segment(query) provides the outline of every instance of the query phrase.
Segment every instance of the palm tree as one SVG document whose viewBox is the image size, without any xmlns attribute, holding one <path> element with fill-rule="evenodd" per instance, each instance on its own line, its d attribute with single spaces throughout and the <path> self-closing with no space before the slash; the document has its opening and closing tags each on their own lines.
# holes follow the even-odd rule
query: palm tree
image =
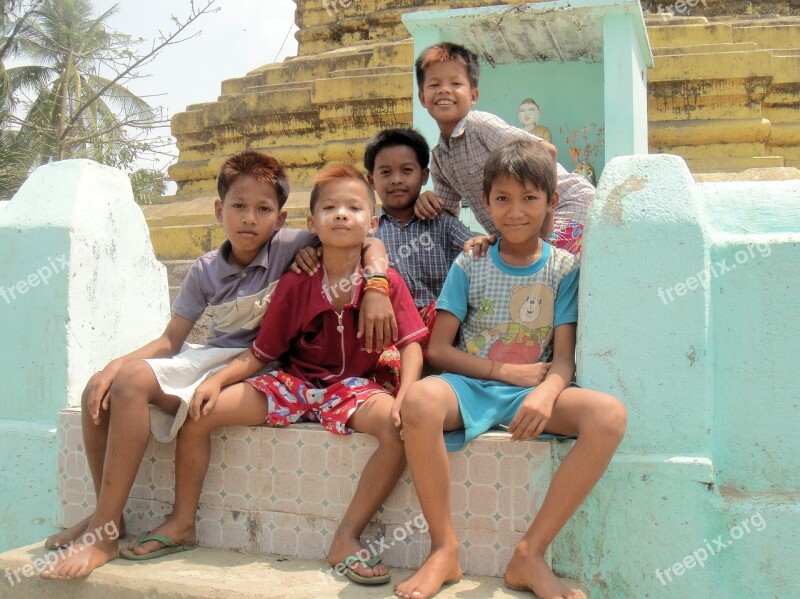
<svg viewBox="0 0 800 599">
<path fill-rule="evenodd" d="M 8 84 L 13 96 L 12 107 L 23 106 L 14 120 L 18 126 L 18 136 L 30 153 L 32 166 L 69 158 L 86 157 L 117 166 L 129 165 L 135 158 L 137 140 L 129 136 L 127 127 L 147 127 L 156 125 L 160 120 L 160 111 L 152 109 L 146 102 L 125 88 L 115 76 L 114 66 L 124 65 L 126 56 L 130 56 L 131 37 L 109 30 L 105 21 L 116 11 L 116 6 L 97 16 L 93 16 L 90 0 L 45 0 L 32 17 L 30 25 L 18 35 L 17 46 L 20 55 L 30 59 L 34 63 L 7 69 Z M 104 67 L 110 70 L 107 77 L 100 71 Z"/>
</svg>

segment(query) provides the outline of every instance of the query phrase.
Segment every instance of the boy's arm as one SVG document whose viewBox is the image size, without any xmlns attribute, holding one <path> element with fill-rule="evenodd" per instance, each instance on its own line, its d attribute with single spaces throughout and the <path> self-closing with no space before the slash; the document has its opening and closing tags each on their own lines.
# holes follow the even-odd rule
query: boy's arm
<svg viewBox="0 0 800 599">
<path fill-rule="evenodd" d="M 394 311 L 389 296 L 373 290 L 367 290 L 363 295 L 359 311 L 358 338 L 365 336 L 365 346 L 367 353 L 372 351 L 381 352 L 389 346 L 398 338 L 398 326 Z M 362 261 L 366 272 L 373 273 L 386 273 L 389 265 L 389 259 L 385 246 L 381 240 L 375 237 L 368 237 L 363 241 L 362 252 Z"/>
<path fill-rule="evenodd" d="M 235 383 L 240 382 L 258 372 L 267 363 L 257 359 L 250 349 L 246 349 L 223 368 L 206 379 L 197 387 L 190 402 L 188 415 L 196 422 L 202 415 L 208 415 L 213 411 L 222 388 Z"/>
<path fill-rule="evenodd" d="M 443 211 L 457 218 L 460 213 L 462 197 L 444 176 L 435 154 L 431 158 L 431 176 L 434 187 L 433 192 L 427 191 L 421 193 L 415 204 L 415 214 L 422 220 L 435 217 Z"/>
<path fill-rule="evenodd" d="M 552 415 L 553 407 L 562 391 L 572 382 L 575 372 L 575 364 L 574 359 L 577 327 L 574 322 L 556 327 L 553 342 L 553 354 L 552 364 L 548 373 L 543 382 L 530 392 L 523 402 L 509 426 L 509 431 L 512 435 L 512 441 L 523 440 L 536 437 L 544 431 Z"/>
<path fill-rule="evenodd" d="M 418 342 L 413 342 L 406 345 L 399 350 L 400 358 L 400 386 L 396 394 L 391 413 L 393 423 L 399 430 L 402 426 L 400 412 L 403 399 L 410 385 L 419 380 L 422 371 L 423 357 L 421 346 Z"/>
<path fill-rule="evenodd" d="M 141 359 L 170 357 L 177 354 L 194 326 L 194 322 L 173 313 L 162 335 L 145 345 L 123 356 L 116 358 L 107 364 L 103 369 L 92 376 L 87 383 L 82 394 L 82 402 L 88 406 L 90 416 L 95 425 L 99 424 L 99 414 L 101 409 L 107 410 L 109 405 L 109 392 L 113 381 L 124 364 Z"/>
</svg>

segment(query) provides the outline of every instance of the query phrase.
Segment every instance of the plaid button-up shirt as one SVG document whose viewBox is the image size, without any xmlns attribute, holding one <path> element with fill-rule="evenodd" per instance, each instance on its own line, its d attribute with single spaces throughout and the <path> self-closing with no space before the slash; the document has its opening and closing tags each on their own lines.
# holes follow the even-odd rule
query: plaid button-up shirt
<svg viewBox="0 0 800 599">
<path fill-rule="evenodd" d="M 444 200 L 446 212 L 458 217 L 462 199 L 469 205 L 477 219 L 488 233 L 498 234 L 497 230 L 481 200 L 483 188 L 483 173 L 484 165 L 491 151 L 507 141 L 514 139 L 529 139 L 541 141 L 538 137 L 508 124 L 500 118 L 490 113 L 472 110 L 455 127 L 449 141 L 441 137 L 432 151 L 431 170 L 434 186 L 434 193 Z M 559 199 L 553 218 L 584 224 L 589 206 L 594 196 L 595 189 L 584 177 L 567 171 L 562 165 L 557 164 L 558 177 L 557 188 Z"/>
<path fill-rule="evenodd" d="M 478 234 L 470 231 L 461 221 L 447 214 L 442 214 L 433 219 L 421 220 L 414 215 L 407 223 L 402 224 L 381 210 L 379 214 L 379 223 L 376 235 L 386 246 L 391 266 L 397 270 L 407 285 L 418 309 L 424 308 L 437 299 L 454 259 L 463 251 L 464 242 Z"/>
</svg>

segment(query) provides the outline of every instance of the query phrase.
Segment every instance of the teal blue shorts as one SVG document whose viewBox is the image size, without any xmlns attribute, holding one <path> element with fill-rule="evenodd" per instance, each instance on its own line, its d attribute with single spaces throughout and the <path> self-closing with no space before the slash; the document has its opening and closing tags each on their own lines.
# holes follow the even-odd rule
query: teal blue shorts
<svg viewBox="0 0 800 599">
<path fill-rule="evenodd" d="M 445 432 L 444 435 L 447 451 L 452 452 L 460 450 L 469 442 L 479 435 L 499 425 L 508 426 L 515 416 L 525 398 L 536 387 L 526 388 L 511 385 L 499 381 L 478 379 L 450 373 L 446 373 L 436 377 L 445 381 L 455 392 L 464 425 L 463 429 Z M 543 434 L 536 438 L 570 438 L 558 435 Z M 570 386 L 576 386 L 573 382 Z"/>
</svg>

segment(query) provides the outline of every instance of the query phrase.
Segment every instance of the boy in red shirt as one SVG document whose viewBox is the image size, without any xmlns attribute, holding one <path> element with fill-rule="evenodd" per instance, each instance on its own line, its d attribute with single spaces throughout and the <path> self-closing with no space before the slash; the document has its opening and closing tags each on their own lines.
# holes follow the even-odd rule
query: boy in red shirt
<svg viewBox="0 0 800 599">
<path fill-rule="evenodd" d="M 197 448 L 185 463 L 176 464 L 176 470 L 186 478 L 185 492 L 176 496 L 174 518 L 180 510 L 180 520 L 193 523 L 209 461 L 211 431 L 223 426 L 252 425 L 284 426 L 302 420 L 316 421 L 335 434 L 348 434 L 353 430 L 374 435 L 380 444 L 367 463 L 352 500 L 336 532 L 328 554 L 331 565 L 345 564 L 347 577 L 362 584 L 381 584 L 389 581 L 389 572 L 378 556 L 365 560 L 359 538 L 369 521 L 397 483 L 405 467 L 404 449 L 400 437 L 400 406 L 407 388 L 420 377 L 423 356 L 419 343 L 429 335 L 400 276 L 390 268 L 386 274 L 364 275 L 361 263 L 361 250 L 364 239 L 377 225 L 374 194 L 366 179 L 351 165 L 329 167 L 318 174 L 311 195 L 308 229 L 319 237 L 323 249 L 322 268 L 312 276 L 287 272 L 277 284 L 254 345 L 205 381 L 196 389 L 189 411 L 190 418 L 181 431 L 182 441 Z M 396 399 L 371 378 L 380 353 L 366 351 L 364 340 L 357 337 L 359 310 L 365 289 L 374 289 L 389 295 L 398 325 L 397 345 L 401 356 L 401 383 Z M 277 367 L 250 379 L 268 364 L 277 361 Z"/>
</svg>

